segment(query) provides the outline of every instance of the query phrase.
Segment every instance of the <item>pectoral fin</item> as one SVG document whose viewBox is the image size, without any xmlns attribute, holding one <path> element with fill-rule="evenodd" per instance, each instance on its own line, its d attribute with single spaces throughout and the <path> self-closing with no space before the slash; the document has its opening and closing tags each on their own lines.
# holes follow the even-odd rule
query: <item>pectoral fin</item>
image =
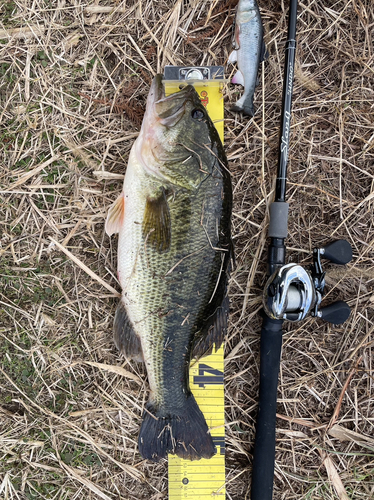
<svg viewBox="0 0 374 500">
<path fill-rule="evenodd" d="M 143 221 L 142 230 L 147 245 L 151 245 L 160 252 L 166 251 L 170 248 L 171 238 L 171 225 L 170 214 L 165 192 L 163 189 L 156 197 L 149 196 L 147 197 Z"/>
<path fill-rule="evenodd" d="M 105 225 L 105 230 L 109 237 L 110 236 L 115 233 L 118 233 L 124 221 L 125 207 L 124 193 L 122 192 L 121 194 L 110 208 L 107 217 Z"/>
<path fill-rule="evenodd" d="M 228 61 L 230 63 L 235 63 L 237 60 L 237 53 L 238 51 L 236 50 L 234 50 L 230 53 Z"/>
</svg>

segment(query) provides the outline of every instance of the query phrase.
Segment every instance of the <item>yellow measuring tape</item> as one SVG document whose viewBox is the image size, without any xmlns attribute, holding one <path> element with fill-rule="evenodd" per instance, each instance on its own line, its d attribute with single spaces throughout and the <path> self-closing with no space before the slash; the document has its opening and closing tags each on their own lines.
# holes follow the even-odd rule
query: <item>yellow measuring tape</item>
<svg viewBox="0 0 374 500">
<path fill-rule="evenodd" d="M 218 351 L 191 363 L 190 370 L 190 387 L 200 408 L 204 415 L 216 448 L 216 454 L 210 459 L 203 459 L 196 461 L 184 460 L 174 455 L 168 456 L 169 500 L 206 500 L 210 499 L 225 500 L 225 443 L 224 420 L 224 347 L 222 346 Z M 222 89 L 224 81 L 220 79 L 193 80 L 192 82 L 216 127 L 223 143 L 224 123 L 224 111 Z M 181 80 L 171 79 L 165 79 L 165 91 L 166 95 L 176 92 L 180 89 Z M 185 69 L 172 67 L 174 74 Z M 197 70 L 189 67 L 188 72 Z M 165 67 L 165 78 L 167 78 L 167 73 Z"/>
<path fill-rule="evenodd" d="M 205 417 L 216 447 L 217 453 L 210 459 L 203 459 L 196 461 L 184 460 L 174 455 L 169 455 L 168 462 L 169 488 L 169 500 L 185 499 L 192 500 L 225 499 L 225 444 L 224 421 L 224 387 L 223 383 L 224 363 L 224 349 L 222 345 L 217 352 L 203 358 L 190 366 L 190 386 L 198 404 Z"/>
</svg>

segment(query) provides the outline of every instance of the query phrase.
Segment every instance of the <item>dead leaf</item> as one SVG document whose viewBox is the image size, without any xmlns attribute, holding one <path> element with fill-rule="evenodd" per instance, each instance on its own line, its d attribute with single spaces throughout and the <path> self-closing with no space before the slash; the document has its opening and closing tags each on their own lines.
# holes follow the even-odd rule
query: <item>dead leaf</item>
<svg viewBox="0 0 374 500">
<path fill-rule="evenodd" d="M 369 445 L 374 448 L 374 439 L 372 438 L 356 432 L 345 428 L 337 424 L 328 431 L 328 434 L 338 439 L 343 442 L 348 441 L 354 442 L 358 444 L 365 444 Z"/>
<path fill-rule="evenodd" d="M 77 31 L 71 34 L 72 35 L 67 36 L 63 42 L 64 47 L 65 51 L 67 51 L 71 48 L 78 45 L 79 42 L 82 35 L 82 34 Z"/>
<path fill-rule="evenodd" d="M 46 325 L 50 326 L 54 326 L 56 323 L 51 317 L 46 314 L 42 312 L 41 315 L 42 319 Z"/>
<path fill-rule="evenodd" d="M 340 500 L 350 500 L 347 494 L 343 484 L 334 464 L 334 463 L 330 457 L 326 457 L 323 462 L 326 468 L 329 479 L 333 485 L 338 495 Z"/>
<path fill-rule="evenodd" d="M 293 438 L 304 439 L 308 439 L 308 436 L 304 433 L 300 431 L 296 431 L 284 429 L 280 429 L 279 432 Z"/>
<path fill-rule="evenodd" d="M 107 371 L 113 373 L 129 378 L 139 383 L 140 384 L 142 383 L 141 379 L 137 376 L 129 371 L 119 366 L 113 365 L 109 365 L 101 363 L 86 361 L 84 363 L 94 367 L 96 367 Z"/>
<path fill-rule="evenodd" d="M 31 25 L 27 27 L 18 28 L 0 29 L 0 39 L 10 38 L 12 37 L 18 39 L 25 38 L 38 37 L 44 34 L 45 28 L 42 26 Z"/>
<path fill-rule="evenodd" d="M 104 500 L 111 500 L 111 498 L 109 497 L 91 481 L 88 479 L 82 476 L 82 472 L 67 465 L 62 462 L 60 464 L 66 471 L 70 476 L 77 480 L 95 494 Z"/>
</svg>

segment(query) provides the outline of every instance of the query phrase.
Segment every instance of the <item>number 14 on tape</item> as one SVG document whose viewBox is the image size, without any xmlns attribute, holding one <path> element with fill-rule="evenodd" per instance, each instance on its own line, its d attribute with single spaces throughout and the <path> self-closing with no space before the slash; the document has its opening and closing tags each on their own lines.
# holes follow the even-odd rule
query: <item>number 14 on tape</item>
<svg viewBox="0 0 374 500">
<path fill-rule="evenodd" d="M 173 455 L 169 455 L 168 464 L 169 488 L 169 500 L 185 499 L 192 500 L 207 500 L 212 499 L 225 500 L 225 445 L 224 422 L 224 393 L 223 376 L 224 370 L 223 345 L 217 352 L 203 358 L 196 362 L 191 364 L 190 371 L 190 386 L 198 404 L 205 417 L 216 448 L 216 454 L 210 459 L 203 459 L 196 461 L 184 460 Z"/>
</svg>

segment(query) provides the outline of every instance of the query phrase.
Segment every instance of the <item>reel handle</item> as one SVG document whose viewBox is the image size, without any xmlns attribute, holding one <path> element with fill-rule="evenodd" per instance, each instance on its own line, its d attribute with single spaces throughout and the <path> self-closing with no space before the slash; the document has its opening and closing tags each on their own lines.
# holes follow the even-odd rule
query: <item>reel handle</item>
<svg viewBox="0 0 374 500">
<path fill-rule="evenodd" d="M 342 240 L 337 240 L 329 244 L 325 248 L 320 249 L 320 253 L 323 258 L 327 259 L 336 264 L 342 265 L 346 264 L 352 260 L 352 248 L 349 242 L 345 240 L 341 239 Z"/>
<path fill-rule="evenodd" d="M 350 307 L 346 302 L 342 301 L 337 301 L 333 303 L 319 309 L 317 316 L 322 319 L 330 323 L 334 324 L 339 325 L 345 322 L 348 318 L 350 314 Z"/>
</svg>

